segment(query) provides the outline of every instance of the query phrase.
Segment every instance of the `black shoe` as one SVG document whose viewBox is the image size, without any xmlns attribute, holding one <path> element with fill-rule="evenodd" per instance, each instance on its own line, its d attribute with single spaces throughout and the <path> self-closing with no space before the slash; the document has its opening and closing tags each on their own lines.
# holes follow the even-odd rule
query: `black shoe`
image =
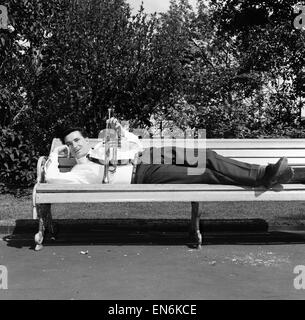
<svg viewBox="0 0 305 320">
<path fill-rule="evenodd" d="M 297 167 L 293 169 L 294 173 L 293 177 L 290 182 L 291 183 L 303 183 L 304 185 L 305 181 L 305 168 L 301 167 Z"/>
<path fill-rule="evenodd" d="M 275 164 L 270 164 L 266 167 L 266 171 L 264 176 L 262 180 L 262 186 L 263 184 L 266 188 L 270 188 L 275 185 L 281 183 L 287 183 L 293 178 L 294 172 L 292 168 L 288 166 L 288 161 L 286 157 L 283 157 L 279 159 L 279 161 Z"/>
</svg>

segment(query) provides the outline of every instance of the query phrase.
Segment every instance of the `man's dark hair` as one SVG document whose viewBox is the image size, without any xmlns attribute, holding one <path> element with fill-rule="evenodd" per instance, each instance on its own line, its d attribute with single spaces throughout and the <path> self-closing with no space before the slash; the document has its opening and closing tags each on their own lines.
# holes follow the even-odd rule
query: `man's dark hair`
<svg viewBox="0 0 305 320">
<path fill-rule="evenodd" d="M 70 128 L 66 128 L 59 133 L 59 138 L 64 145 L 65 143 L 65 137 L 71 133 L 72 132 L 79 131 L 84 138 L 87 138 L 88 136 L 86 130 L 80 127 L 68 127 Z"/>
</svg>

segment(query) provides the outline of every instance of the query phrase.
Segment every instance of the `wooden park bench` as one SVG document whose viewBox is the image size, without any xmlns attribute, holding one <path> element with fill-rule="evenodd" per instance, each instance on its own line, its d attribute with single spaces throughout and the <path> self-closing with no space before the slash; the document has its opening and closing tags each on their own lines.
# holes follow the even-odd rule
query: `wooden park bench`
<svg viewBox="0 0 305 320">
<path fill-rule="evenodd" d="M 200 231 L 200 217 L 199 202 L 216 201 L 305 201 L 305 184 L 293 184 L 279 185 L 270 190 L 260 187 L 254 188 L 229 185 L 197 184 L 138 184 L 122 185 L 94 184 L 90 185 L 54 184 L 46 184 L 44 178 L 44 165 L 47 157 L 40 157 L 37 166 L 37 182 L 33 190 L 33 219 L 39 219 L 39 231 L 35 236 L 36 250 L 41 250 L 45 228 L 53 234 L 53 228 L 51 210 L 51 203 L 92 203 L 115 202 L 191 202 L 190 237 L 199 249 L 202 242 L 202 235 Z M 214 150 L 219 154 L 242 161 L 257 164 L 267 165 L 269 163 L 275 163 L 280 157 L 287 156 L 290 165 L 297 170 L 305 167 L 305 139 L 245 139 L 241 140 L 235 139 L 207 139 L 206 147 Z M 75 159 L 65 158 L 59 158 L 59 167 L 62 172 L 69 171 L 75 163 Z M 50 151 L 61 143 L 59 139 L 54 139 Z M 143 146 L 147 148 L 150 144 L 149 139 L 142 139 Z M 94 146 L 99 140 L 90 138 L 89 143 Z"/>
</svg>

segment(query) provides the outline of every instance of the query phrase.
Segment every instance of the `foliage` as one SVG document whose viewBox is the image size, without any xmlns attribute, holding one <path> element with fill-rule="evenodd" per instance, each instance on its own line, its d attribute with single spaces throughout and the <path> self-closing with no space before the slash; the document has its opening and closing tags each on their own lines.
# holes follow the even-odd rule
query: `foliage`
<svg viewBox="0 0 305 320">
<path fill-rule="evenodd" d="M 0 174 L 0 191 L 14 190 L 28 187 L 32 184 L 36 174 L 36 166 L 38 158 L 38 155 L 28 140 L 24 138 L 21 132 L 17 132 L 13 130 L 0 128 L 1 135 L 0 136 L 0 157 L 1 161 Z"/>
<path fill-rule="evenodd" d="M 191 128 L 206 129 L 208 138 L 305 137 L 301 115 L 304 99 L 305 32 L 293 28 L 293 6 L 296 0 L 217 0 L 209 2 L 198 0 L 196 12 L 186 0 L 172 0 L 168 11 L 159 15 L 147 15 L 143 7 L 133 15 L 126 0 L 54 0 L 50 2 L 39 0 L 7 0 L 3 2 L 8 8 L 10 29 L 0 31 L 0 106 L 1 148 L 9 153 L 5 155 L 6 162 L 12 157 L 18 162 L 7 163 L 8 168 L 1 166 L 2 177 L 9 186 L 18 183 L 27 185 L 34 181 L 33 162 L 37 154 L 47 155 L 53 137 L 66 125 L 83 126 L 92 138 L 104 127 L 108 108 L 114 106 L 117 117 L 130 121 L 132 127 L 149 127 L 152 114 L 161 123 L 172 123 L 182 129 Z M 19 143 L 23 145 L 22 160 L 27 156 L 29 160 L 18 165 L 19 158 L 14 153 Z"/>
<path fill-rule="evenodd" d="M 272 137 L 288 136 L 293 132 L 299 136 L 304 136 L 300 117 L 301 113 L 303 90 L 300 86 L 304 63 L 304 34 L 293 28 L 292 24 L 294 17 L 293 6 L 297 2 L 292 0 L 280 1 L 247 1 L 231 0 L 229 1 L 214 1 L 209 10 L 202 5 L 199 14 L 201 24 L 195 24 L 195 37 L 197 44 L 201 51 L 201 58 L 203 62 L 197 60 L 198 68 L 204 71 L 199 73 L 204 78 L 202 85 L 205 89 L 202 95 L 208 100 L 200 108 L 202 114 L 209 117 L 204 119 L 200 122 L 208 128 L 210 123 L 218 125 L 207 130 L 210 136 L 235 137 Z M 209 109 L 212 102 L 212 108 L 217 110 L 218 117 Z M 195 94 L 195 100 L 199 92 L 197 86 Z"/>
</svg>

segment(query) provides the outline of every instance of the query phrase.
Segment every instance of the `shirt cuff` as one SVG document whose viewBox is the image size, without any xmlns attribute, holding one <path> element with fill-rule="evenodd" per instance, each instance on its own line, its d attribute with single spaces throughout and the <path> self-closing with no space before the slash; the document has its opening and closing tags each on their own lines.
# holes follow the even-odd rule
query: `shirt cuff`
<svg viewBox="0 0 305 320">
<path fill-rule="evenodd" d="M 51 163 L 55 165 L 58 165 L 58 154 L 54 152 L 52 152 L 49 156 L 49 157 L 46 163 L 45 168 L 48 169 Z"/>
<path fill-rule="evenodd" d="M 58 162 L 58 154 L 56 152 L 52 152 L 49 156 L 49 159 L 53 160 L 51 161 L 56 161 L 57 160 Z"/>
</svg>

